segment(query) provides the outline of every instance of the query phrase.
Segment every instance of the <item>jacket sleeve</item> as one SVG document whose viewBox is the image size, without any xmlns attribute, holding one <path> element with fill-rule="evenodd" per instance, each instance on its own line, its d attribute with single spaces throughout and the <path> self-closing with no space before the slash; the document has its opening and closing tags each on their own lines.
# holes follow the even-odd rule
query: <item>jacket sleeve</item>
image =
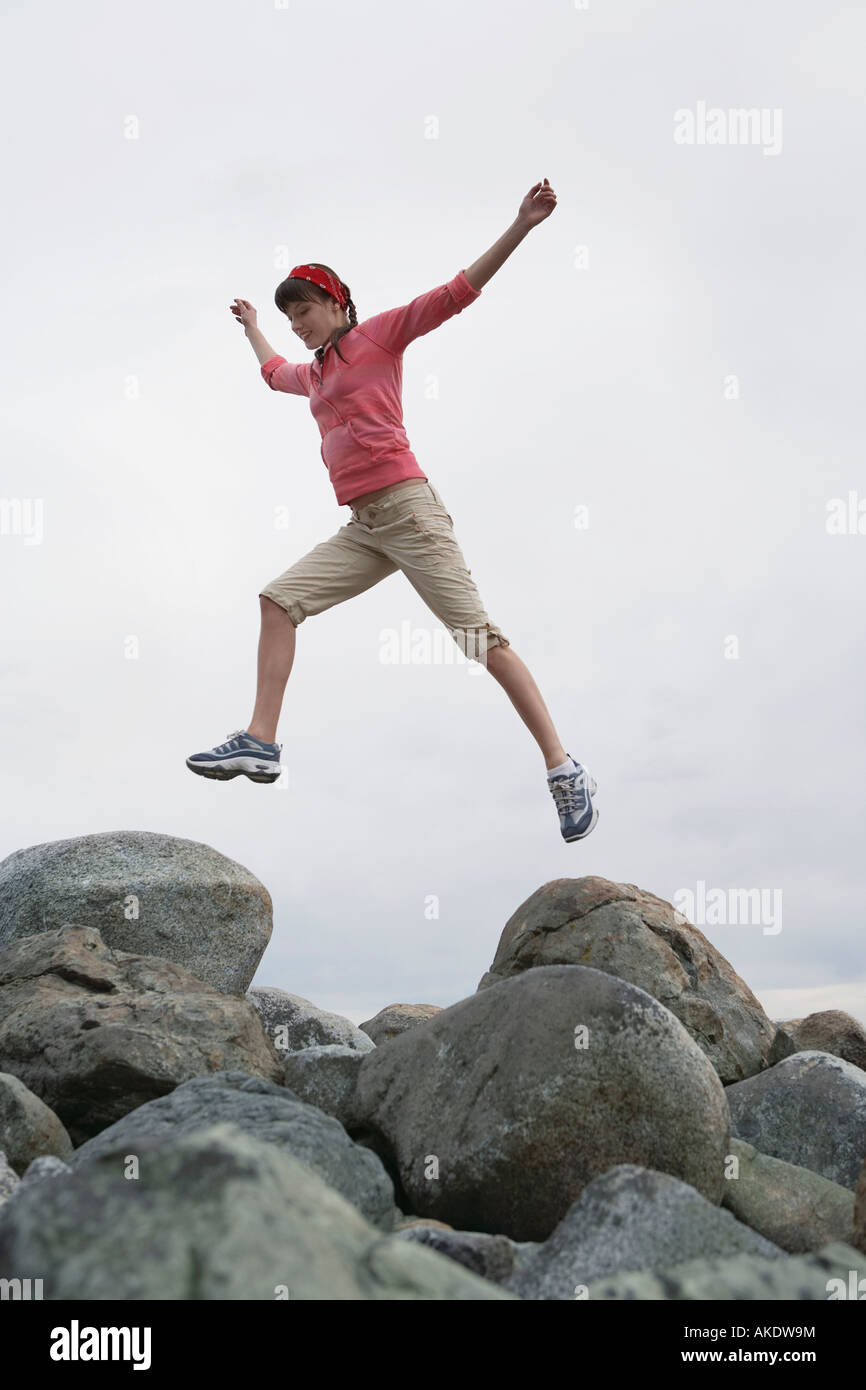
<svg viewBox="0 0 866 1390">
<path fill-rule="evenodd" d="M 397 355 L 401 354 L 411 341 L 428 333 L 456 314 L 479 297 L 482 292 L 471 285 L 461 269 L 453 279 L 417 297 L 406 305 L 386 311 L 359 324 L 359 328 L 378 345 Z"/>
<path fill-rule="evenodd" d="M 261 375 L 268 386 L 273 390 L 295 394 L 309 396 L 310 392 L 309 376 L 310 372 L 309 364 L 290 364 L 281 355 L 276 355 L 261 365 Z"/>
</svg>

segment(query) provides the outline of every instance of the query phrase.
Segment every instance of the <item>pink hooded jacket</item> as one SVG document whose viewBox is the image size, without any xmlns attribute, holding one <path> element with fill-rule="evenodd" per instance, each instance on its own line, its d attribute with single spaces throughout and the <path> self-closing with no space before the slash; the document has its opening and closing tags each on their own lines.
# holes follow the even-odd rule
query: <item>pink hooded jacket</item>
<svg viewBox="0 0 866 1390">
<path fill-rule="evenodd" d="M 277 354 L 261 365 L 262 376 L 270 389 L 308 396 L 322 439 L 321 454 L 341 506 L 363 494 L 409 478 L 424 478 L 402 424 L 402 355 L 408 344 L 446 321 L 480 296 L 461 269 L 452 280 L 415 298 L 407 305 L 384 312 L 356 325 L 340 338 L 339 347 L 346 360 L 342 363 L 329 344 L 321 361 L 293 365 Z"/>
</svg>

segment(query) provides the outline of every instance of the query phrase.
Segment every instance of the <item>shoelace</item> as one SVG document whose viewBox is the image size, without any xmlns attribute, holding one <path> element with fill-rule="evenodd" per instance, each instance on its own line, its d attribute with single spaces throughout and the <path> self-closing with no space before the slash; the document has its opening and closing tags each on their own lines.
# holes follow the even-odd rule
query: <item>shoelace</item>
<svg viewBox="0 0 866 1390">
<path fill-rule="evenodd" d="M 584 771 L 553 780 L 549 785 L 560 815 L 582 812 L 587 808 L 586 775 Z"/>
<path fill-rule="evenodd" d="M 226 752 L 233 751 L 232 744 L 237 740 L 238 749 L 242 746 L 239 741 L 243 737 L 247 737 L 245 730 L 236 730 L 228 736 L 228 741 L 222 745 L 218 746 L 215 750 L 217 752 Z"/>
<path fill-rule="evenodd" d="M 233 742 L 241 736 L 245 732 L 242 730 L 236 730 L 227 737 L 227 742 L 217 747 L 215 751 L 220 752 L 226 752 L 231 751 L 231 746 Z"/>
</svg>

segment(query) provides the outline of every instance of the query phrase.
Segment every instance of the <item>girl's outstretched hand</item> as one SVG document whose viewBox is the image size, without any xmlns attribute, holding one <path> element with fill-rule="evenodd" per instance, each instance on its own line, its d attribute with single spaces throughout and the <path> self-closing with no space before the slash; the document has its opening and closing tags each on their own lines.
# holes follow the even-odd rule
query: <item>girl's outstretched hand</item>
<svg viewBox="0 0 866 1390">
<path fill-rule="evenodd" d="M 536 184 L 531 188 L 522 201 L 517 216 L 517 220 L 527 226 L 532 227 L 549 216 L 556 206 L 556 196 L 546 177 L 542 182 Z"/>
<path fill-rule="evenodd" d="M 257 312 L 250 302 L 244 299 L 236 298 L 233 304 L 229 306 L 237 321 L 242 324 L 245 328 L 257 326 Z"/>
</svg>

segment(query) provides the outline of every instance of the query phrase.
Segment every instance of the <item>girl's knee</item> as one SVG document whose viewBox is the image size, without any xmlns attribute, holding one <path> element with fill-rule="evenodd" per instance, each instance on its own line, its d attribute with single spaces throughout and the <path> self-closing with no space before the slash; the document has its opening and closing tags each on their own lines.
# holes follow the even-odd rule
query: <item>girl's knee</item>
<svg viewBox="0 0 866 1390">
<path fill-rule="evenodd" d="M 263 616 L 267 614 L 275 616 L 278 614 L 284 618 L 288 618 L 292 625 L 297 627 L 299 620 L 289 609 L 267 595 L 263 593 L 259 593 L 260 607 Z"/>
<path fill-rule="evenodd" d="M 491 657 L 498 658 L 502 653 L 510 648 L 510 643 L 502 634 L 488 630 L 485 656 L 489 659 Z"/>
</svg>

